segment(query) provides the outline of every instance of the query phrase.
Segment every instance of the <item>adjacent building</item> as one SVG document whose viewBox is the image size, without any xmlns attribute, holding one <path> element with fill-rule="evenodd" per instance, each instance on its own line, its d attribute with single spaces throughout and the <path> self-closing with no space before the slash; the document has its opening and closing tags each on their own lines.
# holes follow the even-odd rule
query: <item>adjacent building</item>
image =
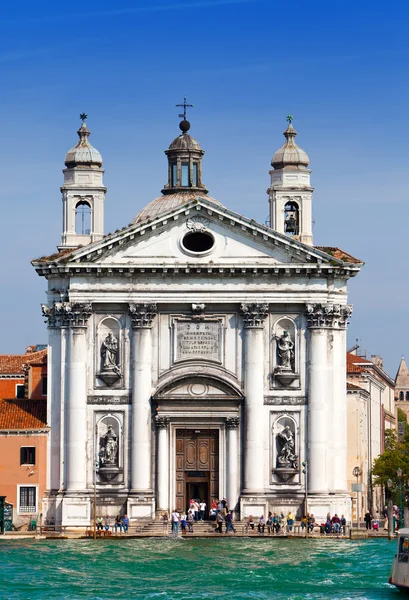
<svg viewBox="0 0 409 600">
<path fill-rule="evenodd" d="M 295 143 L 296 132 L 290 122 L 284 133 L 285 143 L 273 156 L 268 193 L 271 228 L 238 213 L 207 193 L 202 166 L 204 151 L 189 132 L 190 125 L 185 117 L 180 124 L 181 132 L 167 148 L 167 177 L 160 196 L 147 204 L 127 227 L 106 236 L 103 229 L 105 192 L 101 155 L 89 142 L 90 133 L 84 121 L 79 130 L 79 143 L 66 154 L 63 189 L 63 229 L 59 252 L 32 261 L 37 273 L 48 281 L 47 302 L 43 307 L 49 330 L 48 376 L 49 406 L 48 479 L 43 508 L 44 516 L 64 524 L 88 525 L 92 516 L 93 483 L 96 478 L 98 512 L 105 514 L 125 512 L 133 518 L 153 518 L 161 510 L 185 509 L 191 497 L 207 501 L 224 496 L 240 518 L 280 510 L 303 513 L 306 490 L 310 509 L 318 518 L 336 512 L 350 517 L 351 502 L 347 472 L 346 328 L 353 308 L 347 303 L 347 281 L 358 273 L 363 262 L 336 247 L 313 245 L 311 173 L 307 154 Z M 308 488 L 302 465 L 307 462 Z"/>
<path fill-rule="evenodd" d="M 356 519 L 357 495 L 352 490 L 352 484 L 357 483 L 362 484 L 362 491 L 360 495 L 360 517 L 362 518 L 367 510 L 381 512 L 384 501 L 384 490 L 379 486 L 373 486 L 372 471 L 373 462 L 384 450 L 385 430 L 398 427 L 395 412 L 395 381 L 383 370 L 383 362 L 381 356 L 373 356 L 369 359 L 358 354 L 359 349 L 357 345 L 353 350 L 347 353 L 347 388 L 348 410 L 348 485 L 353 502 L 353 515 Z"/>
</svg>

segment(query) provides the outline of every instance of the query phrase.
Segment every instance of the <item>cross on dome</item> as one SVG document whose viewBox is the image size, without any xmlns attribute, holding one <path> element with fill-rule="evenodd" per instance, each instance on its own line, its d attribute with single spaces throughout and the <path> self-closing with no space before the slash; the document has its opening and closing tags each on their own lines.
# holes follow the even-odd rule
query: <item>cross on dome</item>
<svg viewBox="0 0 409 600">
<path fill-rule="evenodd" d="M 186 109 L 189 107 L 194 107 L 194 105 L 192 104 L 188 104 L 186 101 L 186 97 L 184 97 L 184 101 L 183 104 L 177 104 L 176 107 L 183 107 L 183 114 L 179 114 L 178 116 L 184 120 L 186 120 L 187 112 L 186 114 Z"/>
</svg>

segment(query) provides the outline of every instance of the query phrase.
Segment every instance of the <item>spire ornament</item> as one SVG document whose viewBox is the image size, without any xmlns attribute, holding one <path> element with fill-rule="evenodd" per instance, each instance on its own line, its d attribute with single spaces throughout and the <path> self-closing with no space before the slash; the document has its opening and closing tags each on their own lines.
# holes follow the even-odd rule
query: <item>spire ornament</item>
<svg viewBox="0 0 409 600">
<path fill-rule="evenodd" d="M 184 99 L 183 104 L 177 104 L 176 107 L 182 107 L 183 109 L 183 113 L 178 116 L 183 119 L 180 123 L 179 127 L 183 133 L 186 133 L 190 128 L 190 123 L 187 119 L 187 114 L 186 109 L 195 106 L 192 104 L 188 104 L 186 100 L 185 96 Z"/>
<path fill-rule="evenodd" d="M 86 121 L 86 120 L 88 117 L 89 116 L 85 113 L 81 113 L 80 116 L 80 120 L 81 118 L 82 122 Z"/>
</svg>

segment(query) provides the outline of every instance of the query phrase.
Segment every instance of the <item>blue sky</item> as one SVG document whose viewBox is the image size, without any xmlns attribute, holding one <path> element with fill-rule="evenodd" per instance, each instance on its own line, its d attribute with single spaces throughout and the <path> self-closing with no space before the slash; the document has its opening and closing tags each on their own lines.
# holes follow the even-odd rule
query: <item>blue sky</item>
<svg viewBox="0 0 409 600">
<path fill-rule="evenodd" d="M 80 112 L 87 112 L 92 143 L 103 153 L 107 190 L 105 232 L 127 225 L 142 207 L 159 194 L 167 176 L 164 150 L 178 133 L 177 103 L 185 96 L 196 106 L 190 111 L 191 131 L 206 151 L 203 178 L 212 195 L 234 210 L 264 223 L 268 212 L 267 190 L 271 156 L 282 143 L 286 114 L 293 113 L 298 143 L 310 154 L 314 192 L 314 243 L 340 247 L 367 262 L 361 274 L 350 282 L 350 300 L 355 306 L 348 337 L 351 345 L 357 337 L 368 354 L 383 354 L 387 370 L 394 376 L 402 353 L 409 355 L 408 211 L 409 159 L 408 130 L 409 46 L 408 41 L 409 5 L 404 2 L 275 2 L 271 0 L 143 0 L 115 3 L 101 0 L 84 3 L 22 2 L 3 7 L 0 16 L 1 131 L 0 158 L 0 243 L 2 248 L 0 312 L 3 316 L 0 353 L 21 353 L 28 344 L 47 342 L 47 334 L 39 306 L 45 299 L 46 282 L 30 266 L 31 259 L 54 251 L 61 234 L 61 171 L 66 151 L 76 143 Z"/>
</svg>

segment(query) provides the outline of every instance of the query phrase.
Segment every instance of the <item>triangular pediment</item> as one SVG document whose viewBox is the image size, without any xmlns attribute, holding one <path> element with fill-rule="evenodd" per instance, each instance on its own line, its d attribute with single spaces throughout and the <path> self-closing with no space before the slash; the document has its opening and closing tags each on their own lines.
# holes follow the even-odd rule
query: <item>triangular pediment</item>
<svg viewBox="0 0 409 600">
<path fill-rule="evenodd" d="M 330 263 L 342 265 L 343 261 L 322 251 L 303 244 L 254 221 L 237 214 L 221 206 L 217 206 L 204 198 L 197 198 L 156 218 L 130 226 L 105 237 L 100 241 L 58 256 L 48 257 L 67 266 L 74 264 L 88 264 L 117 267 L 132 265 L 138 267 L 145 265 L 172 266 L 179 264 L 196 264 L 233 267 L 240 267 Z M 214 245 L 209 253 L 204 254 L 186 251 L 183 245 L 183 236 L 196 230 L 208 232 L 214 239 Z"/>
</svg>

